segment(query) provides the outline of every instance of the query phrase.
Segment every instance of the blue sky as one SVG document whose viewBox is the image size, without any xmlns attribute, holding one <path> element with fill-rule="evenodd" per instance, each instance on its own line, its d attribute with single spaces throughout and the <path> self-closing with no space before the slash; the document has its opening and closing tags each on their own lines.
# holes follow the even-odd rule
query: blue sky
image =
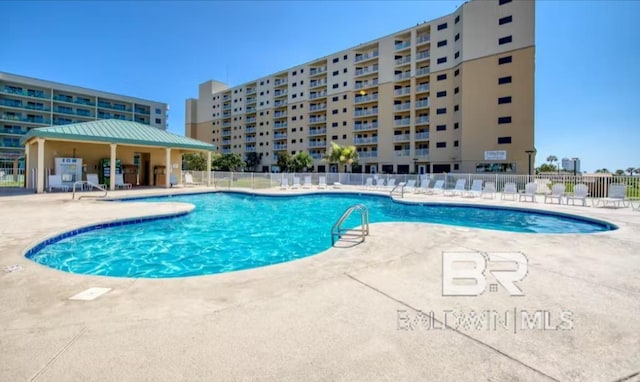
<svg viewBox="0 0 640 382">
<path fill-rule="evenodd" d="M 232 86 L 366 42 L 453 12 L 463 1 L 339 1 L 317 2 L 301 1 L 267 2 L 235 1 L 173 2 L 169 1 L 115 2 L 77 1 L 0 1 L 4 30 L 0 55 L 1 71 L 170 103 L 169 131 L 184 134 L 184 99 L 197 96 L 198 85 L 210 79 L 226 82 Z M 591 171 L 604 167 L 613 170 L 640 166 L 640 28 L 636 25 L 640 12 L 640 1 L 542 1 L 536 3 L 536 130 L 537 166 L 550 155 L 581 158 L 583 170 Z"/>
</svg>

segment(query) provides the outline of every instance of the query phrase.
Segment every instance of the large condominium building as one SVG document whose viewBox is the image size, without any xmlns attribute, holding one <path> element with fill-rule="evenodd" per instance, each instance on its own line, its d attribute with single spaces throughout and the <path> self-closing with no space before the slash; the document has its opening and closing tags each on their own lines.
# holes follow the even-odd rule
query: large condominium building
<svg viewBox="0 0 640 382">
<path fill-rule="evenodd" d="M 32 128 L 92 121 L 99 119 L 116 119 L 140 122 L 164 130 L 167 126 L 167 104 L 68 85 L 0 72 L 0 157 L 0 161 L 19 158 L 24 155 L 24 148 L 20 146 L 20 138 Z"/>
<path fill-rule="evenodd" d="M 332 141 L 342 145 L 356 145 L 360 165 L 353 168 L 354 172 L 408 173 L 413 172 L 500 172 L 527 173 L 534 146 L 534 1 L 475 0 L 466 3 L 451 14 L 358 46 L 234 87 L 215 81 L 200 84 L 198 99 L 189 99 L 186 103 L 186 135 L 218 146 L 222 153 L 257 153 L 262 171 L 275 171 L 278 153 L 308 151 L 315 160 L 315 171 L 335 171 L 336 167 L 322 160 Z"/>
</svg>

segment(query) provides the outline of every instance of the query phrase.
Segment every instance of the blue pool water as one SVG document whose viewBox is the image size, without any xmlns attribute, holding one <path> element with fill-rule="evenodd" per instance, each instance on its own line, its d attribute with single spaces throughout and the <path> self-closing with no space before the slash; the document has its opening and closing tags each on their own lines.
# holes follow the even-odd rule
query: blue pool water
<svg viewBox="0 0 640 382">
<path fill-rule="evenodd" d="M 330 228 L 348 207 L 358 203 L 364 204 L 370 209 L 370 222 L 422 222 L 519 232 L 542 233 L 586 233 L 610 230 L 616 227 L 603 223 L 574 217 L 531 212 L 521 210 L 433 204 L 415 205 L 397 203 L 386 197 L 347 194 L 280 197 L 272 197 L 233 193 L 210 193 L 206 194 L 135 200 L 147 202 L 167 201 L 192 203 L 197 207 L 192 213 L 177 217 L 91 230 L 66 237 L 54 238 L 49 245 L 41 245 L 29 251 L 26 256 L 46 266 L 73 273 L 127 277 L 161 278 L 190 276 L 220 273 L 275 264 L 313 255 L 331 247 Z M 344 227 L 359 226 L 359 217 L 355 213 Z"/>
</svg>

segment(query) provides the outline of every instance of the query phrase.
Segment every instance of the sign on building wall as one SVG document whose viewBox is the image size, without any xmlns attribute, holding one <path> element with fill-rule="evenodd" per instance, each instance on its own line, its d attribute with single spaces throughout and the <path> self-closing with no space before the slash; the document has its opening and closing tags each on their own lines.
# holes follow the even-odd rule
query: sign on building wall
<svg viewBox="0 0 640 382">
<path fill-rule="evenodd" d="M 506 160 L 507 158 L 507 152 L 503 150 L 499 150 L 501 151 L 485 151 L 484 154 L 484 159 L 487 160 Z"/>
</svg>

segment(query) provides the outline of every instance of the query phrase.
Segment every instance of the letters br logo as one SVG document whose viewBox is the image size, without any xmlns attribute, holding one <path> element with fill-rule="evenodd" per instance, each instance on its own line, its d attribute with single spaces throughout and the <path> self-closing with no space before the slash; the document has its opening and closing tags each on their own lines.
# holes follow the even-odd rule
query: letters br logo
<svg viewBox="0 0 640 382">
<path fill-rule="evenodd" d="M 524 296 L 522 291 L 515 283 L 521 281 L 528 275 L 528 260 L 522 252 L 489 252 L 485 253 L 475 252 L 442 252 L 442 296 L 478 296 L 485 292 L 488 283 L 486 271 L 496 279 L 496 284 L 489 284 L 489 290 L 496 293 L 499 284 L 512 296 Z M 491 270 L 486 269 L 491 265 Z"/>
</svg>

